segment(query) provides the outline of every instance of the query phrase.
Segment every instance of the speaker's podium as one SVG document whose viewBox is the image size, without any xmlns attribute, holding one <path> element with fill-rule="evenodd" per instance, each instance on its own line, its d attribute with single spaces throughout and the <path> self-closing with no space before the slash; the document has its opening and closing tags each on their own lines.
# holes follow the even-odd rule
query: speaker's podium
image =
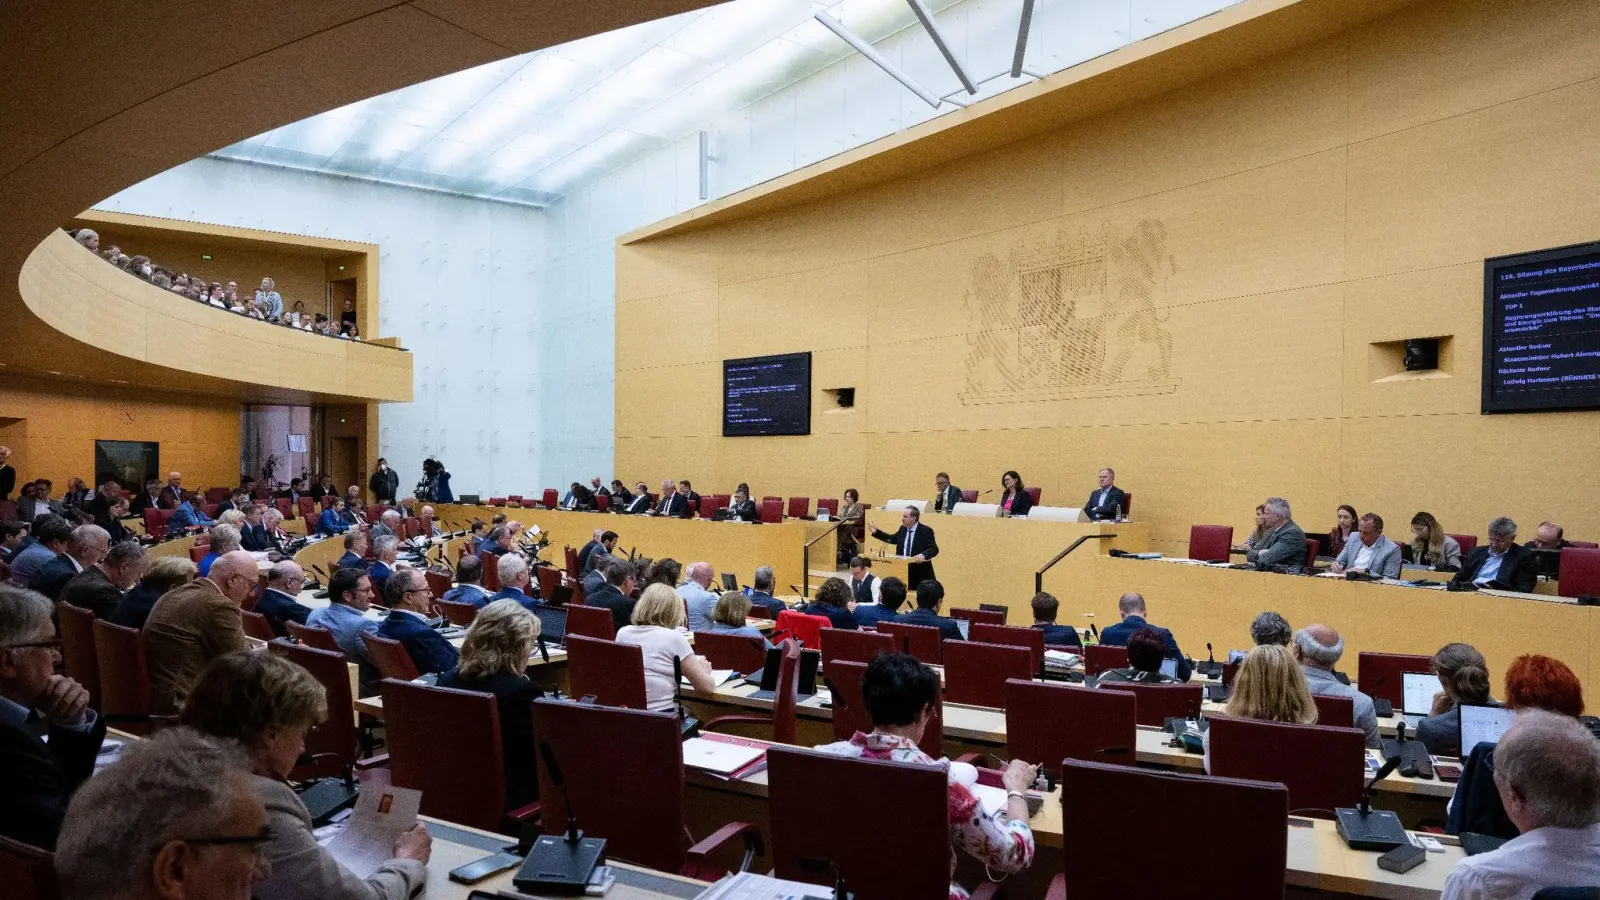
<svg viewBox="0 0 1600 900">
<path fill-rule="evenodd" d="M 908 575 L 909 557 L 897 555 L 885 544 L 879 542 L 879 548 L 864 547 L 865 555 L 871 562 L 871 573 L 880 580 L 889 577 L 899 578 L 903 582 L 907 582 Z M 903 612 L 916 607 L 914 596 L 909 599 L 910 607 L 902 607 Z"/>
</svg>

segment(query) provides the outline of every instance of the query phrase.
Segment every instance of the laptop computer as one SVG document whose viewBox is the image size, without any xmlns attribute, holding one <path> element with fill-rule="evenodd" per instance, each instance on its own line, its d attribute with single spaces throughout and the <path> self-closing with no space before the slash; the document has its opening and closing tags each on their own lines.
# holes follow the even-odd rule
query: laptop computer
<svg viewBox="0 0 1600 900">
<path fill-rule="evenodd" d="M 568 615 L 565 607 L 553 608 L 541 605 L 534 607 L 532 611 L 540 623 L 540 634 L 546 641 L 558 644 L 564 642 L 565 630 Z"/>
<path fill-rule="evenodd" d="M 1559 579 L 1560 559 L 1562 553 L 1558 550 L 1534 549 L 1533 556 L 1537 573 L 1550 579 Z"/>
<path fill-rule="evenodd" d="M 1497 744 L 1500 737 L 1515 723 L 1516 711 L 1505 707 L 1474 704 L 1459 704 L 1459 736 L 1462 759 L 1466 758 L 1479 743 Z"/>
<path fill-rule="evenodd" d="M 1401 711 L 1404 719 L 1409 727 L 1414 729 L 1418 721 L 1431 713 L 1434 695 L 1440 690 L 1440 683 L 1436 675 L 1428 673 L 1420 673 L 1406 672 L 1401 674 L 1403 691 Z"/>
<path fill-rule="evenodd" d="M 760 677 L 760 689 L 748 696 L 754 699 L 771 700 L 775 699 L 777 685 L 783 652 L 781 648 L 774 647 L 767 650 L 765 665 Z M 798 698 L 803 700 L 814 695 L 816 691 L 816 676 L 820 662 L 820 651 L 802 649 L 800 657 L 797 685 Z"/>
</svg>

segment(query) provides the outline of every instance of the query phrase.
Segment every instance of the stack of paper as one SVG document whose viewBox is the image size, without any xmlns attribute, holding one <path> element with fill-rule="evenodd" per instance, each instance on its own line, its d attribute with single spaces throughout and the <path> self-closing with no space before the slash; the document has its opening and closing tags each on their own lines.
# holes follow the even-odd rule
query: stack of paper
<svg viewBox="0 0 1600 900">
<path fill-rule="evenodd" d="M 1051 649 L 1045 649 L 1045 668 L 1052 670 L 1065 670 L 1075 668 L 1081 664 L 1081 657 L 1064 651 Z"/>
<path fill-rule="evenodd" d="M 416 825 L 421 795 L 420 791 L 386 785 L 373 785 L 362 790 L 353 812 L 346 821 L 345 830 L 326 845 L 329 854 L 359 878 L 368 878 L 391 858 L 397 838 Z"/>
<path fill-rule="evenodd" d="M 698 895 L 694 900 L 831 900 L 834 892 L 831 888 L 778 879 L 744 871 L 725 878 Z"/>
</svg>

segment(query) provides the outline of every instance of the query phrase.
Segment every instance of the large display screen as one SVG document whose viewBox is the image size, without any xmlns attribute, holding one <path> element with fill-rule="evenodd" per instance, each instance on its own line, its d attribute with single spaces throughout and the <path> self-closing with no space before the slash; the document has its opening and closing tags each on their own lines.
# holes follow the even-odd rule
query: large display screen
<svg viewBox="0 0 1600 900">
<path fill-rule="evenodd" d="M 803 435 L 810 434 L 811 391 L 810 352 L 724 361 L 724 379 L 723 436 L 738 436 Z"/>
<path fill-rule="evenodd" d="M 1600 408 L 1600 242 L 1486 260 L 1482 409 L 1484 413 Z"/>
</svg>

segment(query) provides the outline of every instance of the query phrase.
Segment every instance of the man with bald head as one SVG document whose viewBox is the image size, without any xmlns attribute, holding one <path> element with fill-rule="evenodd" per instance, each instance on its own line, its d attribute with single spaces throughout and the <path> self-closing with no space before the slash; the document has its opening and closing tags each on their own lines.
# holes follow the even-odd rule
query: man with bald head
<svg viewBox="0 0 1600 900">
<path fill-rule="evenodd" d="M 708 562 L 694 562 L 688 567 L 686 573 L 687 581 L 677 589 L 678 595 L 686 602 L 688 609 L 688 626 L 691 631 L 711 630 L 712 616 L 719 596 L 709 589 L 715 577 L 714 569 Z"/>
<path fill-rule="evenodd" d="M 1365 732 L 1367 748 L 1381 749 L 1374 703 L 1370 696 L 1337 679 L 1334 670 L 1344 651 L 1344 641 L 1339 633 L 1326 625 L 1313 624 L 1294 632 L 1293 654 L 1302 667 L 1308 687 L 1313 695 L 1349 698 L 1353 703 L 1354 725 Z"/>
<path fill-rule="evenodd" d="M 178 711 L 201 670 L 215 657 L 249 648 L 240 617 L 240 604 L 254 593 L 259 579 L 258 565 L 251 553 L 237 549 L 216 559 L 206 576 L 172 589 L 156 602 L 142 630 L 151 690 L 151 712 L 160 716 Z"/>
<path fill-rule="evenodd" d="M 286 623 L 291 621 L 304 626 L 312 610 L 298 603 L 298 596 L 304 586 L 305 576 L 302 567 L 290 559 L 277 562 L 267 573 L 265 589 L 253 610 L 263 615 L 279 637 L 288 637 Z"/>
<path fill-rule="evenodd" d="M 62 552 L 39 568 L 29 581 L 28 587 L 54 601 L 58 599 L 66 583 L 80 573 L 102 561 L 107 555 L 110 545 L 109 532 L 96 525 L 80 525 L 73 529 Z"/>
<path fill-rule="evenodd" d="M 160 507 L 166 509 L 176 509 L 185 501 L 182 485 L 182 477 L 180 472 L 174 471 L 169 473 L 166 486 L 162 487 L 159 497 Z"/>
<path fill-rule="evenodd" d="M 1104 629 L 1100 634 L 1100 643 L 1110 646 L 1127 646 L 1132 635 L 1141 629 L 1150 628 L 1160 635 L 1164 648 L 1164 658 L 1176 659 L 1176 681 L 1187 682 L 1192 674 L 1192 667 L 1189 661 L 1183 654 L 1170 630 L 1150 623 L 1146 620 L 1147 608 L 1145 599 L 1140 593 L 1130 592 L 1120 596 L 1118 603 L 1120 621 Z"/>
</svg>

